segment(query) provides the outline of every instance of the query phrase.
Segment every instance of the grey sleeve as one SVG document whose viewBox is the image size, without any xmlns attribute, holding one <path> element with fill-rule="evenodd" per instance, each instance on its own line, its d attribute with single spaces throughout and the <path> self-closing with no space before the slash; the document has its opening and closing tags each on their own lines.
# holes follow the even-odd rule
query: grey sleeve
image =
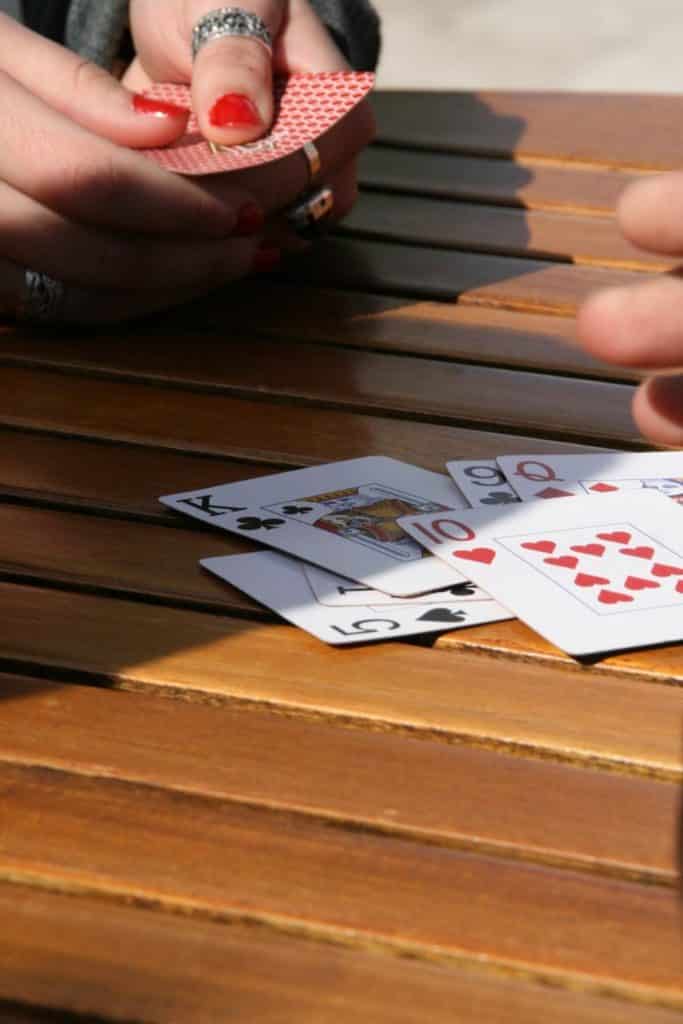
<svg viewBox="0 0 683 1024">
<path fill-rule="evenodd" d="M 127 23 L 128 0 L 71 0 L 67 17 L 66 42 L 70 48 L 96 63 L 107 67 L 111 65 L 119 49 Z M 368 0 L 312 0 L 312 4 L 352 66 L 358 70 L 372 70 L 376 65 L 380 48 L 379 18 Z"/>
</svg>

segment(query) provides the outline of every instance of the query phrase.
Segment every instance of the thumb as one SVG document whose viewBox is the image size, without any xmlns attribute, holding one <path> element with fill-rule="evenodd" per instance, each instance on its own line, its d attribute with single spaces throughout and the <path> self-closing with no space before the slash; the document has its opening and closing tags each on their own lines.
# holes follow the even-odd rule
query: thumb
<svg viewBox="0 0 683 1024">
<path fill-rule="evenodd" d="M 134 148 L 155 148 L 167 145 L 184 134 L 189 113 L 182 108 L 129 91 L 105 70 L 87 61 L 63 47 L 46 39 L 20 25 L 10 17 L 0 14 L 0 67 L 25 88 L 51 107 L 92 132 L 122 146 Z"/>
<path fill-rule="evenodd" d="M 210 37 L 200 46 L 195 59 L 192 76 L 193 108 L 197 114 L 200 130 L 206 138 L 219 144 L 230 145 L 254 141 L 269 131 L 273 118 L 272 51 L 257 34 Z M 283 21 L 285 0 L 250 0 L 249 15 L 255 15 L 267 30 L 274 45 Z M 196 22 L 203 16 L 197 7 L 206 7 L 206 0 L 189 5 Z M 190 34 L 193 26 L 187 26 Z"/>
</svg>

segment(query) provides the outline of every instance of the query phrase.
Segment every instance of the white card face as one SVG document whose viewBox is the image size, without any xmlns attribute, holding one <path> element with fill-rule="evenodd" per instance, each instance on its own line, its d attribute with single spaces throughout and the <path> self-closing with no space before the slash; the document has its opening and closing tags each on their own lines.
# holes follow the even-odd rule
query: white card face
<svg viewBox="0 0 683 1024">
<path fill-rule="evenodd" d="M 279 614 L 294 625 L 333 645 L 344 645 L 378 641 L 460 628 L 510 618 L 510 613 L 492 600 L 476 602 L 416 604 L 406 602 L 401 606 L 372 605 L 332 607 L 321 604 L 315 598 L 299 560 L 274 551 L 263 551 L 250 554 L 203 559 L 200 565 Z"/>
<path fill-rule="evenodd" d="M 317 600 L 322 604 L 332 607 L 354 607 L 368 605 L 375 607 L 393 605 L 405 606 L 412 604 L 436 604 L 447 605 L 469 603 L 473 601 L 490 601 L 491 597 L 470 581 L 455 584 L 450 587 L 411 598 L 397 598 L 372 589 L 361 584 L 307 563 L 302 563 L 305 576 Z"/>
<path fill-rule="evenodd" d="M 523 621 L 568 653 L 580 655 L 683 640 L 683 509 L 659 492 L 643 490 L 560 502 L 537 501 L 490 510 L 478 510 L 414 517 L 401 522 L 408 532 L 449 564 L 466 570 L 478 584 Z"/>
<path fill-rule="evenodd" d="M 216 487 L 161 497 L 162 504 L 229 531 L 286 552 L 393 596 L 411 596 L 466 581 L 462 573 L 448 568 L 437 559 L 425 557 L 423 549 L 397 525 L 401 516 L 465 507 L 464 499 L 448 477 L 380 456 L 339 462 Z"/>
<path fill-rule="evenodd" d="M 616 452 L 580 455 L 500 456 L 497 461 L 504 473 L 508 475 L 515 489 L 523 500 L 542 499 L 583 495 L 604 495 L 644 489 L 660 491 L 683 504 L 683 452 L 661 452 L 631 453 Z"/>
<path fill-rule="evenodd" d="M 457 460 L 446 463 L 449 473 L 472 507 L 487 507 L 518 502 L 520 498 L 508 481 L 503 471 L 495 460 Z"/>
</svg>

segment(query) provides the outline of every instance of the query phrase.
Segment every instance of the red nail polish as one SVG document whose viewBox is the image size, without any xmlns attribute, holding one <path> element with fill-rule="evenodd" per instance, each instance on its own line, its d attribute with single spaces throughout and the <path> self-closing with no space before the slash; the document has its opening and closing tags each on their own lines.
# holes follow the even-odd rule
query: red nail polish
<svg viewBox="0 0 683 1024">
<path fill-rule="evenodd" d="M 139 93 L 134 93 L 132 102 L 134 110 L 138 113 L 149 115 L 159 118 L 180 117 L 188 117 L 189 111 L 177 105 L 170 102 L 152 98 Z"/>
<path fill-rule="evenodd" d="M 260 273 L 265 273 L 274 269 L 279 263 L 281 259 L 281 250 L 278 248 L 261 248 L 256 252 L 251 268 L 253 272 Z"/>
<path fill-rule="evenodd" d="M 248 202 L 239 211 L 234 230 L 235 235 L 243 237 L 251 236 L 257 234 L 263 229 L 265 222 L 265 215 L 261 208 L 254 202 Z"/>
<path fill-rule="evenodd" d="M 209 116 L 210 123 L 217 127 L 233 127 L 256 126 L 262 124 L 262 120 L 255 105 L 247 96 L 239 94 L 226 94 L 216 101 L 210 111 Z"/>
</svg>

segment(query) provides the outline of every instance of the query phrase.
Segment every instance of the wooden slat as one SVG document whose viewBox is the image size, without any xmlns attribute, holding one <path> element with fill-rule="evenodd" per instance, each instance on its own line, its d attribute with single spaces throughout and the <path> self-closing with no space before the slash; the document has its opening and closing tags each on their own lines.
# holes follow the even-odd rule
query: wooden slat
<svg viewBox="0 0 683 1024">
<path fill-rule="evenodd" d="M 20 427 L 197 452 L 265 462 L 299 465 L 377 454 L 391 456 L 441 472 L 446 461 L 472 449 L 479 455 L 533 451 L 528 442 L 538 451 L 569 451 L 568 447 L 552 441 L 529 438 L 526 431 L 520 436 L 335 410 L 237 399 L 221 394 L 149 387 L 142 383 L 105 380 L 8 366 L 3 369 L 3 390 L 0 396 L 0 423 Z"/>
<path fill-rule="evenodd" d="M 260 395 L 330 404 L 334 407 L 407 415 L 417 418 L 509 427 L 518 432 L 529 431 L 605 443 L 638 444 L 642 439 L 631 417 L 632 385 L 573 379 L 437 361 L 295 343 L 255 339 L 234 343 L 223 353 L 217 352 L 214 340 L 190 335 L 139 343 L 138 339 L 122 340 L 108 352 L 94 352 L 86 339 L 22 346 L 23 359 L 35 357 L 48 365 L 67 366 L 81 373 L 90 371 L 203 388 L 244 396 Z M 156 399 L 168 407 L 174 402 L 184 408 L 185 397 L 161 392 Z"/>
<path fill-rule="evenodd" d="M 503 156 L 518 156 L 568 162 L 581 162 L 615 167 L 654 170 L 679 168 L 683 155 L 683 145 L 671 128 L 681 117 L 683 102 L 679 96 L 622 95 L 558 92 L 417 92 L 397 90 L 375 93 L 373 101 L 379 124 L 378 140 L 409 147 Z"/>
<path fill-rule="evenodd" d="M 473 627 L 464 631 L 454 631 L 441 635 L 435 645 L 444 650 L 485 650 L 490 653 L 526 657 L 569 665 L 575 664 L 573 659 L 517 619 L 504 622 Z M 621 673 L 648 676 L 680 685 L 681 680 L 680 644 L 624 651 L 604 657 L 594 666 L 594 670 L 608 672 L 616 669 Z"/>
<path fill-rule="evenodd" d="M 413 245 L 440 247 L 539 260 L 547 259 L 582 265 L 637 270 L 666 270 L 677 266 L 675 259 L 647 253 L 638 249 L 623 238 L 613 218 L 598 218 L 578 213 L 526 210 L 417 196 L 375 192 L 362 192 L 354 209 L 340 227 L 344 235 L 364 237 Z"/>
<path fill-rule="evenodd" d="M 451 653 L 404 644 L 369 646 L 348 651 L 334 650 L 290 626 L 273 626 L 186 610 L 0 583 L 0 659 L 29 673 L 37 665 L 60 677 L 75 671 L 110 680 L 125 688 L 179 692 L 202 700 L 267 702 L 319 714 L 348 717 L 363 725 L 413 729 L 495 746 L 527 749 L 567 760 L 606 762 L 631 771 L 678 777 L 682 764 L 680 724 L 683 713 L 683 689 L 583 669 L 498 659 L 467 652 Z M 683 676 L 681 645 L 670 650 L 668 678 Z"/>
<path fill-rule="evenodd" d="M 679 784 L 571 766 L 458 744 L 419 741 L 403 735 L 350 729 L 263 710 L 220 707 L 120 693 L 0 676 L 0 760 L 10 763 L 51 767 L 72 773 L 108 777 L 253 804 L 279 807 L 448 845 L 638 877 L 671 885 L 677 874 Z M 453 785 L 456 779 L 467 780 L 467 786 Z"/>
<path fill-rule="evenodd" d="M 284 339 L 332 343 L 376 350 L 412 353 L 417 355 L 610 379 L 636 380 L 639 375 L 635 370 L 605 364 L 589 357 L 576 343 L 573 318 L 449 303 L 422 302 L 377 295 L 260 283 L 259 292 L 245 288 L 238 301 L 216 298 L 196 312 L 199 325 L 206 330 L 222 328 L 227 311 L 241 328 L 274 334 Z M 166 333 L 172 335 L 178 330 L 169 322 Z M 11 347 L 5 343 L 2 351 L 9 352 Z M 35 334 L 28 337 L 34 343 Z M 17 342 L 25 339 L 18 335 Z"/>
<path fill-rule="evenodd" d="M 299 1020 L 344 1024 L 353 1018 L 380 1024 L 422 1024 L 427 1019 L 439 1024 L 476 1015 L 489 1024 L 628 1024 L 673 1024 L 681 1018 L 678 1011 L 532 983 L 469 964 L 463 968 L 333 946 L 238 923 L 227 924 L 187 916 L 173 917 L 144 908 L 107 903 L 91 897 L 71 897 L 3 883 L 0 887 L 0 996 L 118 1020 L 142 1020 L 155 1024 L 166 1024 L 170 1019 L 190 1024 L 214 1024 L 228 1012 L 233 1019 L 270 1024 Z"/>
<path fill-rule="evenodd" d="M 233 554 L 252 549 L 245 540 L 208 528 L 201 529 L 161 506 L 158 517 L 145 509 L 156 504 L 156 493 L 145 493 L 150 477 L 140 484 L 142 494 L 130 497 L 130 511 L 139 503 L 145 518 L 179 527 L 171 530 L 153 530 L 141 524 L 5 504 L 0 509 L 0 572 L 13 580 L 58 582 L 63 585 L 98 589 L 242 615 L 248 613 L 259 618 L 270 617 L 261 606 L 237 590 L 200 569 L 198 560 L 211 554 Z M 515 657 L 530 657 L 573 665 L 576 661 L 516 619 L 442 634 L 434 643 L 442 650 L 479 650 Z M 658 648 L 624 652 L 602 659 L 597 667 L 601 671 L 619 671 L 678 680 L 683 669 L 677 644 Z M 106 511 L 112 510 L 105 492 L 92 497 Z M 87 473 L 90 462 L 86 461 L 82 470 Z M 217 481 L 204 478 L 204 485 Z M 43 543 L 50 536 L 50 545 Z"/>
<path fill-rule="evenodd" d="M 0 495 L 28 502 L 57 503 L 98 511 L 132 515 L 155 521 L 178 524 L 178 517 L 158 502 L 161 494 L 212 486 L 218 480 L 229 482 L 254 478 L 292 467 L 283 465 L 236 461 L 225 458 L 207 458 L 199 454 L 185 455 L 165 449 L 113 444 L 5 428 L 0 427 Z"/>
<path fill-rule="evenodd" d="M 5 504 L 0 506 L 0 573 L 15 579 L 58 581 L 63 584 L 82 586 L 218 610 L 240 613 L 246 611 L 263 618 L 264 609 L 239 591 L 219 581 L 200 567 L 199 560 L 210 555 L 232 555 L 254 550 L 256 546 L 238 537 L 217 531 L 182 529 L 183 520 L 176 515 L 167 518 L 179 528 L 158 528 L 128 521 Z"/>
<path fill-rule="evenodd" d="M 365 187 L 446 198 L 519 206 L 535 210 L 561 210 L 603 216 L 613 212 L 621 192 L 630 184 L 641 179 L 642 175 L 606 168 L 592 168 L 465 156 L 454 153 L 429 152 L 374 145 L 361 154 L 359 165 L 359 181 Z"/>
<path fill-rule="evenodd" d="M 4 812 L 11 824 L 0 850 L 0 876 L 42 880 L 54 888 L 64 885 L 101 893 L 114 892 L 125 900 L 145 898 L 204 913 L 293 922 L 308 929 L 354 934 L 399 949 L 490 958 L 538 976 L 573 976 L 619 992 L 636 985 L 654 997 L 682 1008 L 680 902 L 675 890 L 427 845 L 411 840 L 349 831 L 291 814 L 109 780 L 73 776 L 51 770 L 0 765 L 0 783 Z"/>
<path fill-rule="evenodd" d="M 600 288 L 632 284 L 643 280 L 643 274 L 630 271 L 581 266 L 515 257 L 509 257 L 352 239 L 333 238 L 318 245 L 314 252 L 290 259 L 279 274 L 280 278 L 302 283 L 448 301 L 459 301 L 534 312 L 547 312 L 571 315 L 588 295 Z"/>
</svg>

